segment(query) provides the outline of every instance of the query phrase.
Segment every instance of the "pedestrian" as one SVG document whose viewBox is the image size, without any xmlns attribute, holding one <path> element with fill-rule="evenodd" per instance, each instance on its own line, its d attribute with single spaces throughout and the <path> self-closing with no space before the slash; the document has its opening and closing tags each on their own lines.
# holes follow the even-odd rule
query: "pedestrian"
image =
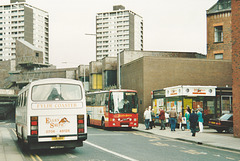
<svg viewBox="0 0 240 161">
<path fill-rule="evenodd" d="M 161 122 L 161 126 L 160 130 L 165 130 L 165 110 L 164 112 L 163 108 L 160 109 L 159 119 Z"/>
<path fill-rule="evenodd" d="M 196 134 L 196 128 L 198 120 L 198 116 L 195 112 L 195 111 L 194 109 L 190 115 L 189 119 L 190 123 L 190 125 L 192 136 L 195 136 Z"/>
<path fill-rule="evenodd" d="M 155 128 L 155 122 L 154 124 L 155 119 L 155 115 L 154 110 L 153 108 L 152 110 L 149 111 L 151 111 L 151 115 L 150 128 L 151 130 L 154 126 Z"/>
<path fill-rule="evenodd" d="M 144 113 L 144 117 L 145 121 L 146 130 L 149 130 L 149 124 L 151 117 L 151 115 L 149 109 L 150 108 L 146 108 Z M 149 107 L 151 107 L 150 105 Z"/>
<path fill-rule="evenodd" d="M 200 105 L 197 105 L 197 110 L 202 111 L 203 111 L 203 110 Z"/>
<path fill-rule="evenodd" d="M 188 104 L 187 106 L 187 110 L 189 113 L 190 114 L 191 114 L 191 110 Z"/>
<path fill-rule="evenodd" d="M 166 111 L 165 113 L 165 126 L 169 127 L 167 126 L 169 126 L 169 121 L 170 123 L 169 119 L 169 115 Z"/>
<path fill-rule="evenodd" d="M 198 118 L 199 132 L 203 132 L 203 121 L 202 112 L 200 110 L 202 109 L 198 108 L 198 113 L 197 111 Z"/>
<path fill-rule="evenodd" d="M 178 116 L 178 119 L 177 119 L 179 126 L 180 131 L 182 127 L 182 112 L 180 112 Z"/>
<path fill-rule="evenodd" d="M 171 127 L 171 131 L 175 131 L 176 125 L 176 121 L 177 115 L 176 111 L 174 107 L 172 107 L 169 114 Z"/>
<path fill-rule="evenodd" d="M 190 130 L 190 124 L 189 120 L 190 114 L 186 108 L 185 112 L 185 116 L 186 120 L 187 130 Z"/>
</svg>

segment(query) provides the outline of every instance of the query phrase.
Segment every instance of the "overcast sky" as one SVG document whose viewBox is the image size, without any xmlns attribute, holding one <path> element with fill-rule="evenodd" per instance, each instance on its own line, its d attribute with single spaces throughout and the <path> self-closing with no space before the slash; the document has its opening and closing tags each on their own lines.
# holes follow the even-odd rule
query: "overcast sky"
<svg viewBox="0 0 240 161">
<path fill-rule="evenodd" d="M 126 9 L 134 12 L 143 17 L 144 32 L 143 43 L 144 44 L 143 49 L 147 51 L 175 51 L 198 52 L 203 54 L 207 54 L 206 47 L 206 11 L 214 5 L 218 0 L 26 0 L 26 2 L 49 13 L 50 21 L 50 26 L 49 30 L 50 38 L 50 64 L 56 65 L 58 68 L 69 67 L 76 67 L 81 64 L 89 64 L 90 61 L 95 61 L 96 57 L 95 36 L 84 35 L 96 33 L 95 25 L 96 27 L 96 13 L 112 11 L 113 9 L 113 5 L 123 5 Z M 9 3 L 11 0 L 0 0 L 4 3 Z"/>
</svg>

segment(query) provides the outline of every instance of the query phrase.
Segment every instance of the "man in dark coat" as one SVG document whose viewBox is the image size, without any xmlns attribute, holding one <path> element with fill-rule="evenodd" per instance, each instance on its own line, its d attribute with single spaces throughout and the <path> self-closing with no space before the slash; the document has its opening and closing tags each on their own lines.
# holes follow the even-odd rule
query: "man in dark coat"
<svg viewBox="0 0 240 161">
<path fill-rule="evenodd" d="M 159 130 L 165 130 L 165 110 L 164 112 L 163 108 L 160 109 L 159 120 L 161 120 L 161 129 Z"/>
<path fill-rule="evenodd" d="M 190 115 L 189 119 L 190 123 L 190 127 L 192 134 L 192 136 L 195 136 L 196 132 L 196 128 L 198 121 L 198 116 L 195 111 L 194 109 Z"/>
</svg>

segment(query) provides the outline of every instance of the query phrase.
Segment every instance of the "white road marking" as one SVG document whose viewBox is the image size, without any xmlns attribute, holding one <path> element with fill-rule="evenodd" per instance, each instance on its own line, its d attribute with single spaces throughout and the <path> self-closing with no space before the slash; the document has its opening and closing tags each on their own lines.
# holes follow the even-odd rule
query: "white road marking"
<svg viewBox="0 0 240 161">
<path fill-rule="evenodd" d="M 88 136 L 108 136 L 106 135 L 112 136 L 121 135 L 125 135 L 123 134 L 88 134 Z"/>
<path fill-rule="evenodd" d="M 170 145 L 159 142 L 155 142 L 157 143 L 150 143 L 157 146 L 168 146 Z"/>
<path fill-rule="evenodd" d="M 226 159 L 231 160 L 236 160 L 234 158 L 226 157 Z"/>
<path fill-rule="evenodd" d="M 74 155 L 69 153 L 66 153 L 67 157 L 70 158 L 75 158 L 78 157 Z"/>
<path fill-rule="evenodd" d="M 195 150 L 186 150 L 188 151 L 181 150 L 182 152 L 191 154 L 196 155 L 207 155 L 207 153 L 203 152 L 199 152 Z"/>
<path fill-rule="evenodd" d="M 127 160 L 134 161 L 139 161 L 137 160 L 126 156 L 112 151 L 102 147 L 94 144 L 87 141 L 85 141 L 83 142 L 89 145 L 104 151 L 112 154 L 125 159 Z"/>
</svg>

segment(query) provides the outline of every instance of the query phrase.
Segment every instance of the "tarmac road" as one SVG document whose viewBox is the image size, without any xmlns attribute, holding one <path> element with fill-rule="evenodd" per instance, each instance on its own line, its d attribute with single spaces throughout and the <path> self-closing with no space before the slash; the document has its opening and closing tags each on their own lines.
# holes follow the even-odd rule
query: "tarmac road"
<svg viewBox="0 0 240 161">
<path fill-rule="evenodd" d="M 186 161 L 195 160 L 193 161 L 204 160 L 218 161 L 227 160 L 233 160 L 240 161 L 240 152 L 216 148 L 197 144 L 190 142 L 182 141 L 167 137 L 157 135 L 133 129 L 134 130 L 119 130 L 117 129 L 103 130 L 99 128 L 92 127 L 88 127 L 88 139 L 84 142 L 84 146 L 71 150 L 40 150 L 24 152 L 19 148 L 14 130 L 14 123 L 2 123 L 0 125 L 0 160 L 3 161 L 19 161 L 23 160 L 44 161 L 74 160 L 81 161 L 108 161 L 117 160 L 145 161 L 174 160 L 182 160 Z"/>
</svg>

